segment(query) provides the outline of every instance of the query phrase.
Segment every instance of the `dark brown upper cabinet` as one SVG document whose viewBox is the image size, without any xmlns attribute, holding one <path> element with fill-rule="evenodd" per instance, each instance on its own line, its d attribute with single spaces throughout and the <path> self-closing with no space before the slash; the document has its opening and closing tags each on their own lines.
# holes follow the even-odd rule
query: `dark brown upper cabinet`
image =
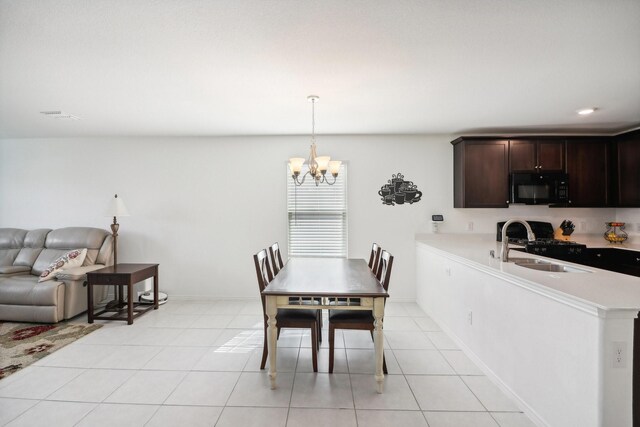
<svg viewBox="0 0 640 427">
<path fill-rule="evenodd" d="M 615 145 L 617 173 L 617 205 L 621 207 L 640 207 L 640 131 L 636 131 L 618 137 Z"/>
<path fill-rule="evenodd" d="M 606 138 L 588 138 L 574 137 L 566 141 L 567 172 L 569 177 L 569 191 L 570 207 L 602 207 L 611 206 L 610 193 L 609 164 L 610 158 L 609 151 L 610 141 Z"/>
<path fill-rule="evenodd" d="M 556 139 L 543 140 L 525 139 L 518 139 L 516 140 L 510 140 L 510 151 L 509 155 L 511 172 L 563 172 L 565 169 L 565 141 Z"/>
<path fill-rule="evenodd" d="M 509 165 L 509 140 L 486 139 L 480 138 L 459 138 L 451 142 L 454 146 L 454 208 L 501 208 L 508 207 Z"/>
</svg>

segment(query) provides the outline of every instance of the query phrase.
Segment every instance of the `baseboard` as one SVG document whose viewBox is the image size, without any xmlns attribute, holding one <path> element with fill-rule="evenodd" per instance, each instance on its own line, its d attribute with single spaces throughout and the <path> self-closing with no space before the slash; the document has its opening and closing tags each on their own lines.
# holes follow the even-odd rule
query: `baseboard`
<svg viewBox="0 0 640 427">
<path fill-rule="evenodd" d="M 203 301 L 212 302 L 222 300 L 245 301 L 259 301 L 258 295 L 255 297 L 245 297 L 223 296 L 214 296 L 192 295 L 179 295 L 169 294 L 169 300 L 186 301 Z M 417 301 L 415 299 L 407 298 L 390 298 L 389 301 L 396 303 L 414 303 Z"/>
<path fill-rule="evenodd" d="M 388 300 L 388 302 L 399 303 L 416 303 L 416 299 L 414 297 L 413 299 L 409 298 L 391 298 L 391 296 Z"/>
<path fill-rule="evenodd" d="M 181 301 L 190 301 L 213 302 L 225 300 L 228 301 L 244 301 L 251 302 L 260 301 L 258 294 L 254 297 L 246 297 L 214 296 L 192 295 L 180 295 L 168 294 L 168 300 Z"/>
<path fill-rule="evenodd" d="M 535 410 L 522 399 L 506 384 L 461 340 L 447 327 L 443 325 L 424 307 L 418 304 L 423 311 L 444 331 L 464 353 L 502 392 L 516 402 L 518 406 L 532 421 L 536 426 L 543 427 L 551 427 Z"/>
</svg>

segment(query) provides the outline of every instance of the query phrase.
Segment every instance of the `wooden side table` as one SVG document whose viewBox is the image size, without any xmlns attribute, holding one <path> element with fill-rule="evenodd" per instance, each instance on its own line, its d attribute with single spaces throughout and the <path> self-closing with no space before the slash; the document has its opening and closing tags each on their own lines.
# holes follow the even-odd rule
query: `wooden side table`
<svg viewBox="0 0 640 427">
<path fill-rule="evenodd" d="M 88 323 L 93 323 L 94 319 L 109 320 L 126 320 L 129 324 L 133 324 L 133 319 L 138 317 L 150 310 L 159 308 L 158 297 L 158 264 L 115 264 L 117 265 L 107 267 L 87 273 L 88 285 Z M 119 303 L 113 307 L 105 308 L 94 314 L 93 295 L 93 285 L 117 285 L 119 290 Z M 135 284 L 152 277 L 154 280 L 154 303 L 151 305 L 144 305 L 133 301 L 133 288 Z M 123 292 L 123 288 L 127 286 L 127 301 L 124 303 Z M 109 316 L 104 313 L 114 313 Z"/>
</svg>

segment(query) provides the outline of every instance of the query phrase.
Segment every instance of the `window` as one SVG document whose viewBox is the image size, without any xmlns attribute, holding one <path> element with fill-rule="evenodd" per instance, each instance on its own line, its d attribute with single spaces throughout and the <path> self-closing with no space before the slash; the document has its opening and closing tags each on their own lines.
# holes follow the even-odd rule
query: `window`
<svg viewBox="0 0 640 427">
<path fill-rule="evenodd" d="M 326 184 L 315 185 L 315 181 L 308 176 L 302 186 L 296 186 L 291 177 L 287 166 L 287 199 L 288 221 L 288 245 L 289 257 L 338 257 L 347 258 L 347 200 L 346 189 L 347 173 L 346 166 L 343 162 L 335 184 L 330 186 Z M 301 172 L 301 176 L 308 171 L 306 164 Z M 329 175 L 329 181 L 334 179 Z"/>
</svg>

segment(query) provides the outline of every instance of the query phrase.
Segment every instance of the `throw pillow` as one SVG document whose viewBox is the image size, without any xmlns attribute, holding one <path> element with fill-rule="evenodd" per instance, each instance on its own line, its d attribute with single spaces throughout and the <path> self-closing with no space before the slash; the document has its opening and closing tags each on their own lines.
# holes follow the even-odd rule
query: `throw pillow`
<svg viewBox="0 0 640 427">
<path fill-rule="evenodd" d="M 69 251 L 58 258 L 47 267 L 42 273 L 38 281 L 41 282 L 55 278 L 57 272 L 65 269 L 82 266 L 87 253 L 87 248 L 82 249 L 77 249 Z"/>
</svg>

